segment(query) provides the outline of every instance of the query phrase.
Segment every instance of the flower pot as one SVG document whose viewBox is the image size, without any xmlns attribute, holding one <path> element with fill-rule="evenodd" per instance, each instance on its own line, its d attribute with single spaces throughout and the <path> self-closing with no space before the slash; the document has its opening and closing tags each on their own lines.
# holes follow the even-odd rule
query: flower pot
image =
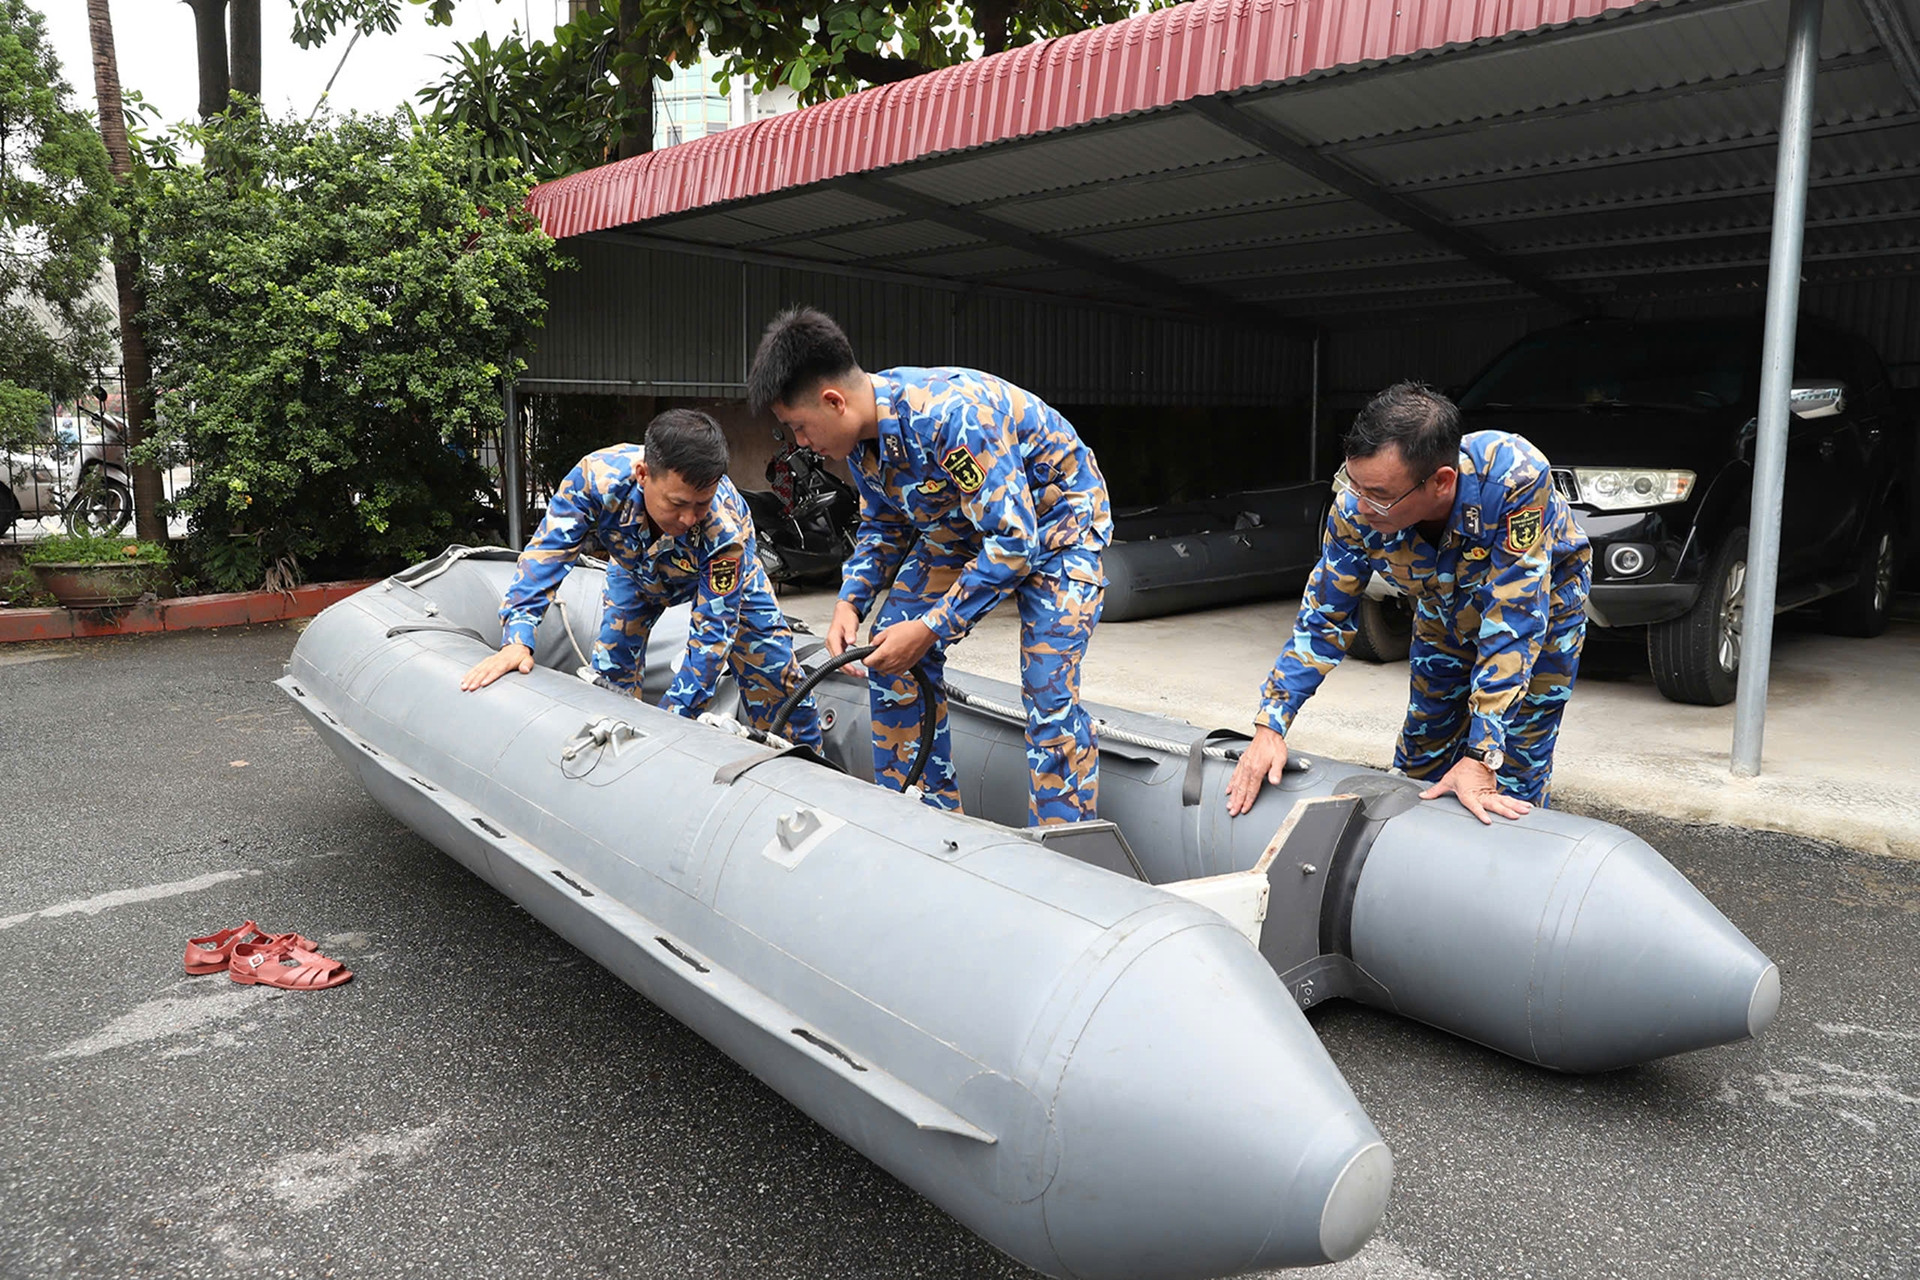
<svg viewBox="0 0 1920 1280">
<path fill-rule="evenodd" d="M 129 561 L 92 563 L 42 563 L 33 565 L 32 570 L 42 587 L 68 609 L 97 609 L 132 604 L 149 593 L 159 596 L 171 594 L 173 587 L 169 566 L 152 562 Z"/>
</svg>

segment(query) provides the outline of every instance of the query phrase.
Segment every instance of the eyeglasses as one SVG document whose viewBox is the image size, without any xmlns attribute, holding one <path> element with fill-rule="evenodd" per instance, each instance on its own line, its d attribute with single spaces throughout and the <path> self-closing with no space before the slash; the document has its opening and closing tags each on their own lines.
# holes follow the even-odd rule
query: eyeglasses
<svg viewBox="0 0 1920 1280">
<path fill-rule="evenodd" d="M 1388 515 L 1391 510 L 1420 489 L 1432 478 L 1430 474 L 1403 493 L 1390 501 L 1383 503 L 1361 492 L 1351 478 L 1344 461 L 1334 475 L 1332 485 L 1335 495 L 1352 492 L 1356 499 L 1382 516 Z"/>
</svg>

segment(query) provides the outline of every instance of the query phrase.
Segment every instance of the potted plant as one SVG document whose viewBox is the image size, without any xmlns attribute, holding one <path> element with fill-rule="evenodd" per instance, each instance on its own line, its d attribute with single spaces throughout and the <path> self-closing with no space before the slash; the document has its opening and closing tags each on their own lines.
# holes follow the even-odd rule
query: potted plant
<svg viewBox="0 0 1920 1280">
<path fill-rule="evenodd" d="M 110 608 L 133 603 L 148 595 L 161 596 L 172 594 L 173 586 L 166 544 L 90 534 L 51 536 L 29 546 L 21 557 L 45 590 L 68 609 Z"/>
</svg>

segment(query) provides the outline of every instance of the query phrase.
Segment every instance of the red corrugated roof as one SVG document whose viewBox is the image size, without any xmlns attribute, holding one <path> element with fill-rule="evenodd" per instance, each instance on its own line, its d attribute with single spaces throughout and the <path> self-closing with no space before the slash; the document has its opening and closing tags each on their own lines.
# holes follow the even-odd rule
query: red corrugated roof
<svg viewBox="0 0 1920 1280">
<path fill-rule="evenodd" d="M 1586 19 L 1643 2 L 1639 0 L 1197 0 L 1103 27 L 1030 45 L 542 184 L 531 193 L 529 205 L 550 235 L 563 238 L 971 148 L 1160 108 L 1180 101 L 1297 78 L 1316 71 L 1360 64 Z"/>
</svg>

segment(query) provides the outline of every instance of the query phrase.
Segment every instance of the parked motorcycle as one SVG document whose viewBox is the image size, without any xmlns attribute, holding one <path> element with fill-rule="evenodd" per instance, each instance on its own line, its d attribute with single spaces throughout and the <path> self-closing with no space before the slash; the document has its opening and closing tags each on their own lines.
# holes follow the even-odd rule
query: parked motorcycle
<svg viewBox="0 0 1920 1280">
<path fill-rule="evenodd" d="M 859 513 L 858 497 L 852 486 L 833 473 L 820 455 L 793 442 L 777 427 L 773 437 L 787 446 L 766 465 L 766 477 L 772 491 L 742 491 L 755 523 L 758 557 L 769 576 L 777 585 L 814 580 L 825 582 L 837 581 L 842 565 L 851 552 Z"/>
<path fill-rule="evenodd" d="M 92 421 L 91 429 L 80 431 L 78 472 L 72 495 L 62 512 L 70 532 L 118 535 L 132 522 L 134 511 L 125 419 L 87 408 L 82 403 L 75 407 Z"/>
</svg>

